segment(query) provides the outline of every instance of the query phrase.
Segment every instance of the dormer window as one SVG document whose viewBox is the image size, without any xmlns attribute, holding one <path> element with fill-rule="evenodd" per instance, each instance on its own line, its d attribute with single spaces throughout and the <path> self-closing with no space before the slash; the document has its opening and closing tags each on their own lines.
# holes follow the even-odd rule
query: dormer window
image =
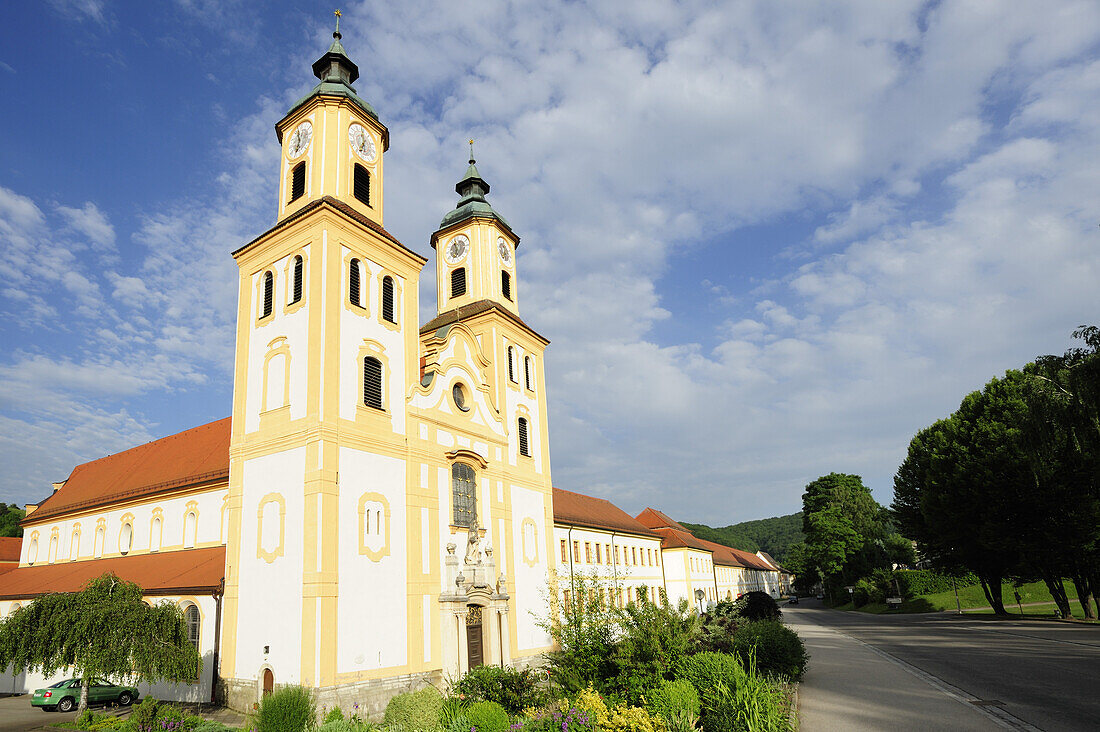
<svg viewBox="0 0 1100 732">
<path fill-rule="evenodd" d="M 265 318 L 271 315 L 273 309 L 274 277 L 272 272 L 266 271 L 263 277 L 263 301 L 260 319 Z"/>
<path fill-rule="evenodd" d="M 501 271 L 501 287 L 503 296 L 508 300 L 512 300 L 511 291 L 510 274 L 506 271 Z"/>
<path fill-rule="evenodd" d="M 457 268 L 451 272 L 451 297 L 454 298 L 466 294 L 466 275 L 465 268 Z"/>
<path fill-rule="evenodd" d="M 290 203 L 303 196 L 305 192 L 305 161 L 299 163 L 293 168 L 291 176 L 291 190 Z"/>
<path fill-rule="evenodd" d="M 366 168 L 356 163 L 354 166 L 353 194 L 356 199 L 370 207 L 370 173 Z"/>
</svg>

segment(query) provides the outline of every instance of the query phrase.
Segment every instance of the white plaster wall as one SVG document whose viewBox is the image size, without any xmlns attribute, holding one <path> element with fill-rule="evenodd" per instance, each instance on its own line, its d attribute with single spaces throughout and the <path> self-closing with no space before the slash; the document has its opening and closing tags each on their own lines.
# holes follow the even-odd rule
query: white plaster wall
<svg viewBox="0 0 1100 732">
<path fill-rule="evenodd" d="M 596 576 L 618 588 L 624 588 L 624 601 L 636 599 L 638 587 L 646 587 L 649 598 L 657 599 L 659 589 L 665 587 L 659 556 L 661 551 L 660 539 L 576 527 L 554 525 L 554 560 L 563 583 L 559 590 L 564 591 L 569 589 L 568 581 L 572 570 L 577 576 L 587 577 Z M 650 550 L 654 560 L 650 565 L 648 553 L 646 563 L 626 564 L 622 561 L 622 551 L 632 549 L 639 551 Z M 573 540 L 578 542 L 579 560 L 570 565 Z M 586 542 L 592 547 L 592 562 L 588 562 L 585 550 Z M 595 547 L 597 543 L 601 546 L 601 562 L 596 564 Z M 566 540 L 567 553 L 565 562 L 561 557 L 561 543 Z M 608 544 L 612 547 L 611 558 L 607 554 Z M 618 558 L 613 564 L 612 557 Z"/>
<path fill-rule="evenodd" d="M 354 254 L 365 263 L 368 272 L 361 283 L 369 315 L 363 315 L 344 306 L 344 295 L 347 291 L 347 268 L 343 261 L 354 250 L 342 245 L 340 257 L 341 263 L 340 292 L 327 295 L 339 298 L 340 336 L 339 390 L 340 418 L 354 420 L 357 408 L 362 401 L 362 369 L 359 363 L 359 353 L 365 339 L 377 341 L 384 350 L 384 387 L 383 406 L 390 416 L 393 430 L 399 434 L 405 434 L 405 350 L 404 346 L 405 332 L 412 327 L 414 332 L 418 324 L 400 322 L 401 330 L 393 331 L 381 324 L 381 308 L 379 275 L 383 270 L 381 266 L 364 255 L 357 249 Z M 400 319 L 404 314 L 403 299 L 409 295 L 410 284 L 393 275 L 400 287 L 395 289 L 395 312 Z"/>
<path fill-rule="evenodd" d="M 536 474 L 544 473 L 544 460 L 541 430 L 541 417 L 537 392 L 529 392 L 523 386 L 523 358 L 527 354 L 522 347 L 504 338 L 501 353 L 505 383 L 504 396 L 504 410 L 509 438 L 508 447 L 508 459 L 510 465 L 517 465 L 519 460 L 532 460 Z M 531 457 L 520 456 L 517 422 L 518 416 L 525 416 L 528 420 L 528 443 Z M 508 349 L 511 345 L 515 351 L 514 371 L 518 384 L 508 380 L 507 369 Z M 520 411 L 521 405 L 527 411 Z M 532 378 L 537 382 L 537 375 Z M 537 360 L 534 368 L 537 370 Z"/>
<path fill-rule="evenodd" d="M 541 552 L 537 562 L 532 567 L 522 560 L 522 556 L 514 556 L 515 576 L 510 590 L 516 612 L 517 637 L 516 641 L 518 649 L 522 651 L 544 647 L 550 644 L 550 637 L 536 625 L 537 618 L 545 619 L 549 616 L 548 599 L 548 589 L 549 565 L 545 556 Z M 546 545 L 545 531 L 553 529 L 545 524 L 547 497 L 543 493 L 519 486 L 510 486 L 512 510 L 512 532 L 514 537 L 523 537 L 523 519 L 531 518 L 539 531 L 536 539 L 542 547 Z M 521 546 L 521 542 L 516 541 L 514 551 Z"/>
<path fill-rule="evenodd" d="M 278 683 L 299 683 L 301 664 L 303 541 L 305 447 L 296 448 L 248 460 L 243 465 L 239 598 L 236 673 L 237 678 L 257 678 L 262 664 L 270 664 Z M 285 501 L 283 536 L 283 554 L 270 563 L 258 556 L 257 529 L 260 500 L 270 493 L 280 493 Z M 265 657 L 264 646 L 269 646 L 270 652 Z"/>
<path fill-rule="evenodd" d="M 417 543 L 410 544 L 406 535 L 406 461 L 344 447 L 340 449 L 339 544 L 339 584 L 337 638 L 337 668 L 339 673 L 404 665 L 407 661 L 408 612 L 407 603 L 407 551 L 421 552 Z M 359 499 L 365 493 L 382 494 L 389 503 L 390 519 L 387 527 L 389 553 L 376 561 L 359 552 Z"/>
<path fill-rule="evenodd" d="M 262 301 L 256 294 L 262 290 L 259 286 L 264 270 L 252 275 L 250 279 L 250 329 L 246 389 L 245 432 L 258 430 L 260 412 L 264 402 L 264 365 L 269 346 L 276 338 L 285 337 L 290 352 L 289 401 L 291 419 L 302 418 L 306 412 L 307 369 L 309 340 L 308 323 L 311 300 L 308 288 L 309 272 L 312 262 L 308 244 L 304 249 L 307 254 L 303 272 L 303 304 L 290 314 L 284 312 L 288 297 L 287 266 L 292 255 L 277 260 L 270 269 L 275 273 L 275 281 L 272 318 L 261 325 L 257 321 Z"/>
<path fill-rule="evenodd" d="M 209 701 L 211 696 L 211 683 L 213 675 L 213 662 L 216 603 L 211 596 L 159 596 L 145 598 L 150 603 L 170 602 L 178 604 L 193 603 L 199 608 L 201 623 L 200 628 L 199 647 L 202 663 L 199 679 L 194 683 L 166 684 L 138 684 L 139 696 L 151 695 L 158 699 L 195 702 Z M 47 677 L 37 672 L 23 672 L 16 674 L 10 668 L 0 671 L 0 693 L 22 694 L 44 687 L 71 676 L 71 671 L 61 670 Z M 31 600 L 0 600 L 0 617 L 7 617 L 16 605 L 26 606 Z M 111 679 L 119 683 L 125 683 L 124 678 Z"/>
<path fill-rule="evenodd" d="M 38 551 L 33 566 L 47 565 L 50 540 L 54 528 L 58 530 L 57 564 L 71 561 L 70 548 L 74 525 L 80 524 L 80 531 L 76 560 L 93 559 L 96 529 L 101 518 L 106 523 L 102 558 L 121 556 L 119 543 L 123 516 L 133 515 L 132 547 L 127 556 L 149 552 L 154 510 L 160 509 L 162 518 L 160 551 L 182 550 L 184 542 L 184 521 L 190 503 L 194 502 L 196 515 L 196 548 L 224 543 L 222 528 L 222 510 L 228 488 L 221 488 L 169 498 L 154 497 L 141 503 L 73 517 L 69 517 L 25 527 L 20 558 L 20 567 L 32 565 L 30 552 L 33 535 L 38 532 Z"/>
</svg>

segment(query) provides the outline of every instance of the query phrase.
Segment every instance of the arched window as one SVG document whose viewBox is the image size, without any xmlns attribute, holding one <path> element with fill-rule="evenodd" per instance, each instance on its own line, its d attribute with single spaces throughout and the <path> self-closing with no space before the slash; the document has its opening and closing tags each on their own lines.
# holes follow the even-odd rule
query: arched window
<svg viewBox="0 0 1100 732">
<path fill-rule="evenodd" d="M 201 617 L 198 608 L 193 604 L 188 604 L 184 612 L 185 624 L 187 631 L 188 641 L 195 647 L 196 651 L 200 651 L 200 637 Z"/>
<path fill-rule="evenodd" d="M 520 454 L 526 456 L 530 456 L 528 433 L 528 422 L 526 418 L 520 417 L 518 420 L 518 428 L 519 450 Z"/>
<path fill-rule="evenodd" d="M 184 548 L 193 548 L 196 542 L 197 526 L 197 516 L 194 511 L 190 511 L 185 515 L 184 528 Z"/>
<path fill-rule="evenodd" d="M 354 167 L 354 172 L 353 191 L 355 198 L 370 207 L 370 175 L 366 168 L 357 164 Z"/>
<path fill-rule="evenodd" d="M 533 390 L 533 376 L 532 378 L 533 366 L 532 359 L 530 356 L 526 356 L 524 360 L 524 367 L 525 385 L 528 390 Z"/>
<path fill-rule="evenodd" d="M 72 561 L 78 558 L 79 552 L 80 531 L 78 527 L 74 527 L 71 534 L 70 543 L 69 559 Z"/>
<path fill-rule="evenodd" d="M 502 294 L 506 299 L 511 300 L 511 291 L 510 274 L 506 271 L 501 271 L 501 280 Z"/>
<path fill-rule="evenodd" d="M 361 285 L 360 261 L 356 258 L 352 258 L 349 263 L 349 302 L 356 306 L 362 306 L 360 283 Z"/>
<path fill-rule="evenodd" d="M 303 161 L 296 165 L 292 170 L 291 183 L 291 193 L 290 200 L 291 202 L 303 196 L 305 192 L 305 162 Z"/>
<path fill-rule="evenodd" d="M 511 382 L 516 383 L 517 381 L 515 373 L 515 348 L 509 345 L 507 352 L 507 357 L 508 377 Z"/>
<path fill-rule="evenodd" d="M 475 526 L 477 522 L 476 501 L 476 473 L 472 467 L 463 463 L 455 463 L 452 468 L 452 478 L 454 513 L 454 522 L 455 526 L 470 527 Z"/>
<path fill-rule="evenodd" d="M 466 275 L 465 268 L 457 268 L 451 272 L 451 297 L 454 298 L 466 294 Z"/>
<path fill-rule="evenodd" d="M 295 256 L 293 264 L 293 272 L 292 295 L 291 304 L 299 302 L 302 298 L 303 290 L 303 272 L 304 264 L 302 256 Z"/>
<path fill-rule="evenodd" d="M 382 282 L 382 313 L 383 319 L 389 322 L 396 323 L 394 301 L 394 281 L 392 277 L 386 275 Z"/>
<path fill-rule="evenodd" d="M 132 546 L 133 536 L 133 531 L 131 523 L 124 523 L 121 528 L 119 546 L 121 555 L 125 555 L 128 554 Z"/>
<path fill-rule="evenodd" d="M 273 282 L 274 276 L 272 272 L 266 271 L 263 277 L 263 301 L 261 315 L 261 319 L 270 315 L 273 308 L 273 300 L 274 286 Z"/>
<path fill-rule="evenodd" d="M 382 364 L 378 359 L 368 356 L 364 359 L 363 376 L 363 405 L 377 409 L 383 409 L 382 370 Z"/>
<path fill-rule="evenodd" d="M 159 551 L 162 539 L 162 521 L 159 516 L 154 518 L 151 524 L 150 551 Z"/>
<path fill-rule="evenodd" d="M 105 534 L 105 529 L 101 526 L 97 527 L 94 540 L 93 553 L 94 558 L 98 558 L 102 557 Z"/>
<path fill-rule="evenodd" d="M 48 563 L 54 563 L 56 558 L 58 539 L 56 534 L 51 537 L 48 552 Z"/>
</svg>

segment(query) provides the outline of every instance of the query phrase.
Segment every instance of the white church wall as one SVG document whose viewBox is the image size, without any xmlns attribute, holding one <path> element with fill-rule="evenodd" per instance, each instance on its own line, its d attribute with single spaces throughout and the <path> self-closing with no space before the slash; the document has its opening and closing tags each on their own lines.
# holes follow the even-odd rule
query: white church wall
<svg viewBox="0 0 1100 732">
<path fill-rule="evenodd" d="M 404 665 L 408 662 L 407 551 L 420 552 L 419 542 L 410 542 L 406 534 L 406 466 L 404 460 L 365 452 L 344 446 L 340 451 L 339 573 L 337 673 L 376 669 Z"/>
<path fill-rule="evenodd" d="M 516 611 L 515 618 L 517 629 L 516 645 L 520 652 L 543 648 L 551 643 L 545 631 L 537 626 L 538 618 L 546 618 L 549 612 L 547 603 L 549 598 L 549 564 L 546 555 L 547 538 L 545 534 L 548 528 L 545 521 L 548 496 L 541 492 L 514 485 L 511 486 L 512 530 L 514 537 L 522 537 L 527 530 L 524 526 L 525 522 L 534 525 L 535 535 L 534 539 L 538 548 L 537 558 L 533 562 L 523 557 L 521 541 L 514 541 L 515 576 L 510 591 Z"/>
<path fill-rule="evenodd" d="M 303 541 L 305 446 L 248 460 L 243 465 L 242 508 L 236 672 L 236 678 L 257 678 L 263 664 L 271 666 L 277 683 L 299 683 L 301 665 Z"/>
</svg>

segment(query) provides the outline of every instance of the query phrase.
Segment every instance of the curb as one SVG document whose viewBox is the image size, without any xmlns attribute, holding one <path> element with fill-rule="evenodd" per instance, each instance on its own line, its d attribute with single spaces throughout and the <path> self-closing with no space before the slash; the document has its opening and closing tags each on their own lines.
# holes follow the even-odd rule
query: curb
<svg viewBox="0 0 1100 732">
<path fill-rule="evenodd" d="M 798 692 L 800 684 L 798 681 L 793 684 L 793 690 L 788 719 L 789 729 L 796 732 L 799 728 L 798 711 Z"/>
</svg>

